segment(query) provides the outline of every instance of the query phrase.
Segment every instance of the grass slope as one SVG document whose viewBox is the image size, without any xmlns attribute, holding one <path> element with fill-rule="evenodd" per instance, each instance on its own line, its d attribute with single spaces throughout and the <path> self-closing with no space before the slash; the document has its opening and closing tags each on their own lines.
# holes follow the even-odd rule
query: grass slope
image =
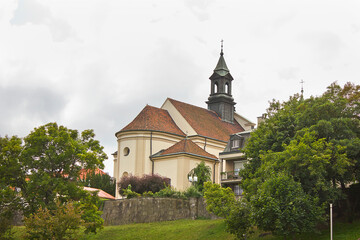
<svg viewBox="0 0 360 240">
<path fill-rule="evenodd" d="M 162 240 L 175 239 L 173 240 L 182 239 L 200 239 L 206 240 L 217 239 L 228 240 L 233 239 L 232 235 L 225 232 L 225 224 L 223 220 L 178 220 L 176 221 L 171 221 L 151 223 L 132 224 L 117 226 L 107 226 L 99 233 L 88 238 L 92 240 L 99 239 L 139 239 L 157 239 Z"/>
<path fill-rule="evenodd" d="M 81 240 L 89 239 L 90 240 L 124 240 L 128 239 L 132 240 L 141 239 L 149 240 L 154 239 L 165 239 L 182 240 L 186 239 L 197 240 L 209 240 L 216 239 L 227 240 L 234 239 L 234 237 L 225 231 L 226 228 L 224 220 L 187 220 L 168 221 L 164 222 L 146 223 L 133 224 L 116 226 L 107 226 L 96 235 L 84 235 Z M 334 231 L 334 239 L 339 240 L 356 240 L 360 238 L 360 219 L 351 224 L 345 223 L 339 223 L 335 222 Z M 319 235 L 311 234 L 299 236 L 295 236 L 297 240 L 326 240 L 330 239 L 329 233 L 329 229 L 324 229 Z M 257 233 L 248 240 L 281 240 L 284 238 L 269 235 L 262 237 L 258 237 L 259 233 Z M 24 232 L 24 227 L 14 227 L 15 239 L 22 239 L 21 236 Z"/>
</svg>

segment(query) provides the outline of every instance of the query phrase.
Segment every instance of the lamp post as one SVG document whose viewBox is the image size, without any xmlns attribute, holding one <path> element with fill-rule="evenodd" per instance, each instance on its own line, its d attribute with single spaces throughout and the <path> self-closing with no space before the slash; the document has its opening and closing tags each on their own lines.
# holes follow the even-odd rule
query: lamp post
<svg viewBox="0 0 360 240">
<path fill-rule="evenodd" d="M 188 177 L 189 183 L 190 181 L 192 185 L 198 181 L 198 179 L 196 175 L 192 176 L 191 175 Z"/>
</svg>

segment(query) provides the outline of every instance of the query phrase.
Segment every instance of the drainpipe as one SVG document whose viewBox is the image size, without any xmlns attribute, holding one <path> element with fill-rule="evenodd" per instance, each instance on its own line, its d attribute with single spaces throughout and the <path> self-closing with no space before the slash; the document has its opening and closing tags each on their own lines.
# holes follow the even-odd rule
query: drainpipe
<svg viewBox="0 0 360 240">
<path fill-rule="evenodd" d="M 214 160 L 213 174 L 213 183 L 215 183 L 215 170 L 216 164 L 216 160 Z"/>
<path fill-rule="evenodd" d="M 208 138 L 204 137 L 205 138 L 204 149 L 206 152 L 207 139 Z"/>
<path fill-rule="evenodd" d="M 150 141 L 150 159 L 152 162 L 152 175 L 154 175 L 154 162 L 152 158 L 152 132 L 151 130 Z"/>
</svg>

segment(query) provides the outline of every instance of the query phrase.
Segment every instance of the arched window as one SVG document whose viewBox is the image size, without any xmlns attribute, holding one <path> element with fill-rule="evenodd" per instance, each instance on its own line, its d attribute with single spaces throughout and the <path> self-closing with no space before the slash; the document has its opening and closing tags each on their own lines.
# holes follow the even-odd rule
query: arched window
<svg viewBox="0 0 360 240">
<path fill-rule="evenodd" d="M 225 92 L 228 94 L 230 94 L 229 82 L 228 84 L 228 81 L 225 85 Z"/>
<path fill-rule="evenodd" d="M 219 83 L 215 82 L 214 87 L 214 92 L 217 93 L 218 93 L 219 88 L 218 90 L 218 84 Z"/>
</svg>

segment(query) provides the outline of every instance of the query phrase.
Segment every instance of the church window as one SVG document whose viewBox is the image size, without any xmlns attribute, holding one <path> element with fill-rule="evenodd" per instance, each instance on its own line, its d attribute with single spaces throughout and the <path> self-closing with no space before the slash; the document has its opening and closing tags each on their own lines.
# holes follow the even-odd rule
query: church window
<svg viewBox="0 0 360 240">
<path fill-rule="evenodd" d="M 218 89 L 219 91 L 218 87 L 218 83 L 216 81 L 214 85 L 215 91 L 215 93 L 218 93 Z"/>
<path fill-rule="evenodd" d="M 130 152 L 130 149 L 127 147 L 125 147 L 123 151 L 124 156 L 128 156 Z"/>
</svg>

